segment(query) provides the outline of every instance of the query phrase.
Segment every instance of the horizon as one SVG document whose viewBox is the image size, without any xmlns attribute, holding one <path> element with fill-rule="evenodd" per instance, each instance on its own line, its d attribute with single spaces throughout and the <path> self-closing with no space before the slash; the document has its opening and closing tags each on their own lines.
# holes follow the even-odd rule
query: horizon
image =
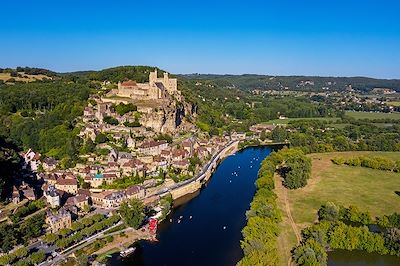
<svg viewBox="0 0 400 266">
<path fill-rule="evenodd" d="M 96 71 L 115 65 L 152 65 L 173 73 L 197 73 L 223 75 L 243 75 L 248 73 L 273 76 L 367 77 L 379 79 L 400 79 L 400 50 L 400 24 L 396 19 L 400 4 L 395 1 L 385 0 L 375 3 L 371 1 L 353 1 L 349 3 L 343 0 L 328 4 L 313 0 L 303 3 L 297 3 L 253 0 L 245 3 L 238 1 L 203 1 L 201 5 L 178 0 L 173 2 L 153 1 L 151 6 L 147 3 L 134 3 L 120 0 L 115 2 L 97 1 L 95 6 L 88 2 L 72 1 L 54 3 L 48 0 L 33 2 L 25 0 L 18 7 L 18 12 L 5 12 L 1 19 L 3 31 L 0 48 L 4 51 L 1 64 L 9 67 L 26 66 L 46 68 L 57 72 Z M 7 2 L 3 4 L 4 10 L 12 10 L 14 4 Z"/>
<path fill-rule="evenodd" d="M 276 74 L 278 75 L 271 74 L 265 73 L 267 74 L 257 73 L 240 73 L 236 74 L 228 73 L 173 73 L 165 69 L 161 69 L 173 75 L 205 75 L 228 76 L 238 76 L 253 75 L 258 76 L 281 77 L 309 77 L 332 78 L 366 78 L 384 80 L 400 80 L 400 78 L 382 78 L 370 76 L 336 76 L 328 75 L 324 76 L 318 75 L 306 75 L 298 74 L 286 75 L 282 75 Z M 95 72 L 118 67 L 135 66 L 144 66 L 146 65 L 120 65 L 118 66 L 112 66 L 95 70 L 96 69 L 80 70 L 75 70 L 71 71 L 63 72 L 56 71 L 52 69 L 49 69 L 38 66 L 39 67 L 25 66 L 6 67 L 0 66 L 2 69 L 8 68 L 25 67 L 37 68 L 46 69 L 54 72 L 58 74 L 64 74 L 80 72 Z M 156 67 L 161 68 L 156 66 L 146 66 L 148 67 Z"/>
</svg>

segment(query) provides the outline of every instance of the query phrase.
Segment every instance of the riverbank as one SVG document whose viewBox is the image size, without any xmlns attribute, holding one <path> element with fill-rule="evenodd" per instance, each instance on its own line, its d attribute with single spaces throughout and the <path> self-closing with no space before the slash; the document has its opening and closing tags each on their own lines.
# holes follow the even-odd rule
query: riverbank
<svg viewBox="0 0 400 266">
<path fill-rule="evenodd" d="M 153 235 L 146 231 L 134 230 L 133 228 L 129 228 L 121 233 L 114 234 L 113 241 L 109 243 L 92 254 L 97 255 L 97 261 L 102 262 L 106 259 L 107 255 L 111 255 L 115 253 L 118 253 L 123 250 L 127 248 L 133 244 L 137 241 L 142 240 L 148 240 L 152 239 Z"/>
<path fill-rule="evenodd" d="M 148 196 L 147 198 L 157 196 L 162 197 L 170 193 L 174 201 L 181 198 L 199 191 L 205 183 L 209 181 L 210 178 L 219 164 L 225 158 L 237 152 L 239 141 L 230 141 L 228 144 L 215 154 L 212 157 L 203 167 L 199 173 L 190 179 L 176 184 L 171 188 L 162 188 Z M 151 236 L 147 234 L 138 234 L 136 229 L 133 231 L 124 231 L 124 235 L 115 237 L 111 243 L 107 243 L 106 245 L 95 252 L 95 253 L 101 261 L 105 259 L 106 255 L 110 255 L 130 246 L 138 241 L 151 239 Z"/>
<path fill-rule="evenodd" d="M 109 262 L 110 266 L 129 265 L 171 265 L 175 266 L 186 265 L 234 265 L 244 256 L 240 244 L 242 238 L 241 231 L 246 223 L 246 211 L 255 191 L 254 181 L 256 180 L 260 163 L 272 150 L 268 148 L 262 147 L 260 148 L 251 148 L 237 152 L 234 156 L 230 156 L 222 161 L 213 173 L 206 185 L 194 193 L 198 196 L 193 197 L 189 194 L 174 201 L 176 204 L 171 212 L 164 221 L 159 224 L 157 235 L 158 242 L 140 241 L 135 245 L 137 248 L 134 254 L 126 258 L 112 257 Z M 209 245 L 210 241 L 214 245 Z"/>
</svg>

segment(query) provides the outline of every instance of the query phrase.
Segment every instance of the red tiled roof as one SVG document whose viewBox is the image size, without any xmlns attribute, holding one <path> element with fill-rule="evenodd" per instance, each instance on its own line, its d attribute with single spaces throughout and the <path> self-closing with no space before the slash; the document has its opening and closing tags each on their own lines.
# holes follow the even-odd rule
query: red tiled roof
<svg viewBox="0 0 400 266">
<path fill-rule="evenodd" d="M 129 81 L 125 81 L 121 83 L 121 86 L 137 86 L 137 85 L 136 81 L 128 80 Z"/>
<path fill-rule="evenodd" d="M 142 188 L 139 186 L 130 186 L 132 187 L 128 187 L 126 190 L 126 194 L 128 195 L 132 195 L 138 193 Z"/>
<path fill-rule="evenodd" d="M 167 143 L 166 141 L 162 140 L 160 141 L 152 141 L 144 142 L 141 146 L 140 144 L 139 148 L 147 148 L 156 147 Z"/>
<path fill-rule="evenodd" d="M 57 180 L 57 184 L 60 185 L 77 185 L 77 180 L 75 179 L 70 179 L 60 178 Z"/>
</svg>

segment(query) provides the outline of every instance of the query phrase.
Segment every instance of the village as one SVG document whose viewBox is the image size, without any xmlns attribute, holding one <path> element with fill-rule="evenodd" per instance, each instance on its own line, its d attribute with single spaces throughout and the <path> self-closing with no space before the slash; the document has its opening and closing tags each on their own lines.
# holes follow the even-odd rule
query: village
<svg viewBox="0 0 400 266">
<path fill-rule="evenodd" d="M 182 190 L 172 195 L 173 199 L 198 189 L 204 176 L 208 179 L 220 159 L 235 148 L 240 140 L 246 140 L 246 133 L 236 133 L 210 137 L 196 129 L 194 125 L 187 121 L 184 113 L 173 112 L 172 121 L 168 122 L 167 113 L 174 109 L 182 99 L 175 79 L 169 79 L 166 72 L 163 78 L 157 78 L 157 72 L 150 72 L 149 83 L 141 84 L 134 81 L 125 81 L 118 83 L 117 89 L 108 90 L 104 88 L 98 94 L 92 95 L 81 119 L 79 136 L 85 141 L 88 151 L 75 166 L 67 168 L 60 167 L 60 162 L 54 158 L 42 155 L 30 149 L 20 154 L 23 159 L 23 175 L 17 179 L 21 181 L 14 186 L 10 202 L 14 207 L 14 213 L 21 207 L 40 201 L 44 202 L 46 229 L 47 234 L 56 234 L 70 229 L 73 224 L 97 215 L 114 218 L 122 203 L 133 198 L 142 201 L 146 207 L 155 210 L 154 218 L 158 219 L 165 211 L 160 201 L 164 195 L 170 195 L 175 190 Z M 252 128 L 255 134 L 273 130 L 270 126 L 259 125 Z M 52 247 L 53 252 L 65 250 L 71 245 L 66 244 L 63 248 Z M 153 115 L 158 112 L 164 114 L 161 122 Z M 0 215 L 3 220 L 7 220 L 7 210 Z M 117 227 L 119 218 L 109 225 Z M 189 189 L 181 187 L 196 183 Z"/>
</svg>

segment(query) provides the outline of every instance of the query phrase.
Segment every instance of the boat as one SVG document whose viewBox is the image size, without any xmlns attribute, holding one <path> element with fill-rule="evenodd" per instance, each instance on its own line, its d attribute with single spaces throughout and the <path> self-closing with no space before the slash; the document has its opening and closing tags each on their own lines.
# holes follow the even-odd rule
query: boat
<svg viewBox="0 0 400 266">
<path fill-rule="evenodd" d="M 126 257 L 135 252 L 136 248 L 137 247 L 131 247 L 129 248 L 124 250 L 120 252 L 120 256 L 122 257 Z"/>
</svg>

